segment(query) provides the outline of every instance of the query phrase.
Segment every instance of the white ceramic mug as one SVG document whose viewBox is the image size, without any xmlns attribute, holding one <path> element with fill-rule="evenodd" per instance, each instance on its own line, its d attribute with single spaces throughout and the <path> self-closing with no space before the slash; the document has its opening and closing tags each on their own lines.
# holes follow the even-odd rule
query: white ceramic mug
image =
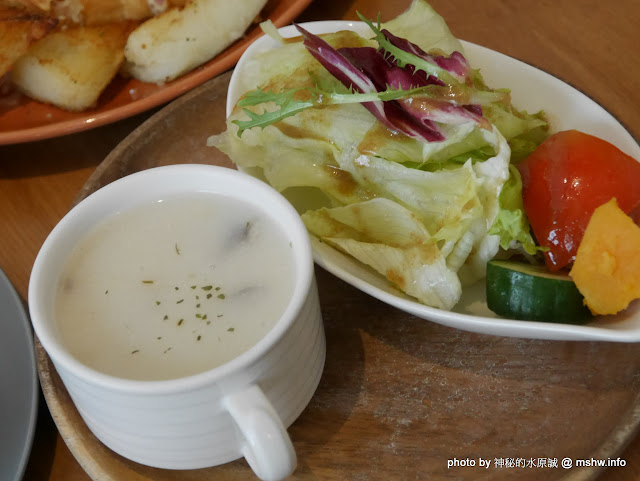
<svg viewBox="0 0 640 481">
<path fill-rule="evenodd" d="M 150 169 L 122 178 L 102 188 L 75 206 L 53 230 L 43 245 L 35 261 L 29 285 L 29 308 L 36 335 L 49 356 L 82 417 L 91 431 L 107 446 L 124 457 L 143 464 L 166 469 L 192 469 L 214 466 L 244 457 L 259 478 L 266 480 L 280 480 L 291 474 L 296 466 L 296 456 L 286 429 L 303 411 L 316 389 L 323 369 L 326 349 L 324 333 L 307 232 L 297 213 L 285 199 L 268 185 L 245 174 L 227 168 L 198 165 L 177 165 Z M 242 199 L 268 211 L 292 240 L 296 282 L 287 308 L 275 326 L 252 348 L 223 365 L 193 376 L 161 381 L 138 381 L 113 377 L 89 368 L 71 355 L 61 341 L 54 317 L 54 299 L 57 280 L 72 249 L 85 234 L 106 217 L 140 203 L 168 195 L 199 191 L 212 192 Z"/>
</svg>

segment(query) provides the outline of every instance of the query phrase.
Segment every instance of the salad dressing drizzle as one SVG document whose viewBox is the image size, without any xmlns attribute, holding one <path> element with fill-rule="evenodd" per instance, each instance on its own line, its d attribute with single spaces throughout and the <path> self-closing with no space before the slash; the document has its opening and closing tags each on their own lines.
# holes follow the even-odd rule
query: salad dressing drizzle
<svg viewBox="0 0 640 481">
<path fill-rule="evenodd" d="M 284 135 L 294 139 L 309 139 L 321 141 L 326 142 L 330 141 L 324 137 L 318 135 L 312 130 L 300 127 L 283 122 L 279 122 L 272 125 L 275 127 Z"/>
<path fill-rule="evenodd" d="M 364 155 L 377 155 L 389 141 L 412 143 L 416 141 L 402 133 L 391 130 L 382 124 L 377 122 L 365 135 L 358 145 L 357 148 L 358 152 Z"/>
</svg>

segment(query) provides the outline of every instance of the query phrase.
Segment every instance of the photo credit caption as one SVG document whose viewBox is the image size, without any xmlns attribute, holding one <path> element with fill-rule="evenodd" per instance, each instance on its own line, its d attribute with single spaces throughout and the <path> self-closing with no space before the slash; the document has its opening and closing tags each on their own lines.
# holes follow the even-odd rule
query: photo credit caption
<svg viewBox="0 0 640 481">
<path fill-rule="evenodd" d="M 565 457 L 561 459 L 557 458 L 540 457 L 536 458 L 515 458 L 511 457 L 501 458 L 484 458 L 480 457 L 476 458 L 455 458 L 447 459 L 447 468 L 470 467 L 504 469 L 531 469 L 535 468 L 552 469 L 570 469 L 574 467 L 623 467 L 627 465 L 626 460 L 619 458 L 596 459 L 596 458 L 576 459 Z"/>
</svg>

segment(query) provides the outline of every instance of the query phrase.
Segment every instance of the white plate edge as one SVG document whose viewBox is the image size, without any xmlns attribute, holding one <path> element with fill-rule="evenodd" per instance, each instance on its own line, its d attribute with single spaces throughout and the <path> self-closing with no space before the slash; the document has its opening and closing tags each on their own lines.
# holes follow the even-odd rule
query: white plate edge
<svg viewBox="0 0 640 481">
<path fill-rule="evenodd" d="M 590 325 L 576 325 L 546 322 L 537 322 L 478 316 L 437 309 L 383 290 L 346 271 L 336 260 L 340 259 L 342 263 L 350 263 L 357 268 L 364 268 L 354 260 L 325 244 L 326 249 L 318 249 L 318 240 L 312 237 L 314 260 L 318 265 L 345 282 L 379 300 L 420 318 L 451 327 L 477 333 L 510 337 L 566 341 L 587 341 L 640 342 L 640 327 L 633 330 L 612 329 Z M 610 141 L 630 155 L 640 159 L 640 147 L 633 137 L 616 118 L 600 105 L 581 91 L 553 75 L 518 59 L 476 44 L 461 40 L 466 55 L 471 59 L 471 68 L 478 68 L 484 73 L 491 70 L 484 65 L 473 64 L 478 57 L 489 56 L 533 72 L 544 79 L 556 89 L 564 90 L 579 98 L 578 104 L 585 103 L 610 123 L 619 138 Z M 241 94 L 233 89 L 241 74 L 242 69 L 250 58 L 257 53 L 278 46 L 273 39 L 263 36 L 250 45 L 238 62 L 231 76 L 225 111 L 229 115 Z M 318 21 L 299 24 L 313 33 L 327 33 L 346 28 L 361 33 L 367 32 L 368 27 L 363 22 L 349 21 Z M 298 35 L 293 25 L 278 29 L 284 38 Z M 640 322 L 640 313 L 637 308 L 632 316 Z M 516 99 L 513 104 L 520 109 Z M 494 85 L 498 87 L 509 87 L 506 85 Z M 537 109 L 548 110 L 541 107 Z"/>
</svg>

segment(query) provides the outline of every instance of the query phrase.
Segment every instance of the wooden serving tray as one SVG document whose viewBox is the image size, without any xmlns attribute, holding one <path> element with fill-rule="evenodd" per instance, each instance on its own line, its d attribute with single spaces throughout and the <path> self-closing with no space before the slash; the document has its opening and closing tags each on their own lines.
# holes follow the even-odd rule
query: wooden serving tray
<svg viewBox="0 0 640 481">
<path fill-rule="evenodd" d="M 289 430 L 300 461 L 292 480 L 423 480 L 430 479 L 483 480 L 593 480 L 604 468 L 561 468 L 562 458 L 615 458 L 634 435 L 640 419 L 640 345 L 597 342 L 564 342 L 507 338 L 464 332 L 419 319 L 375 300 L 317 267 L 317 276 L 327 338 L 327 358 L 323 376 L 312 402 Z M 225 155 L 205 145 L 208 136 L 225 129 L 225 99 L 229 77 L 227 73 L 205 84 L 161 110 L 126 138 L 101 164 L 79 194 L 77 201 L 119 177 L 154 166 L 178 163 L 204 163 L 234 167 Z M 46 353 L 37 342 L 38 366 L 45 398 L 62 437 L 91 479 L 102 481 L 231 481 L 256 479 L 244 460 L 213 468 L 187 471 L 160 470 L 133 463 L 113 453 L 92 435 L 80 417 Z M 449 460 L 464 464 L 475 462 L 475 466 L 448 467 Z M 478 466 L 479 458 L 492 461 L 489 468 Z"/>
</svg>

